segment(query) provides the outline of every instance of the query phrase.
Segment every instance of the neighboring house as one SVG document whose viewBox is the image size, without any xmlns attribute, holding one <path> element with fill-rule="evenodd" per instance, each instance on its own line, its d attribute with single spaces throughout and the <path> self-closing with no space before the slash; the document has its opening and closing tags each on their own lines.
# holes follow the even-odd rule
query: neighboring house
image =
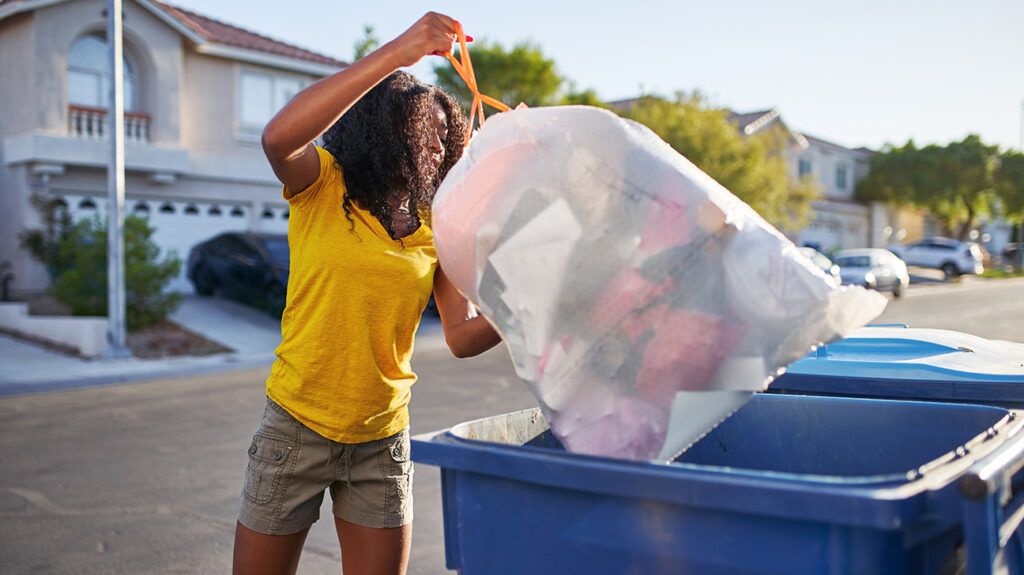
<svg viewBox="0 0 1024 575">
<path fill-rule="evenodd" d="M 259 138 L 265 122 L 300 89 L 340 68 L 346 63 L 154 0 L 124 0 L 126 213 L 146 216 L 156 230 L 154 238 L 163 250 L 175 250 L 184 261 L 193 245 L 225 230 L 286 231 L 289 212 L 280 188 L 260 148 Z M 106 115 L 109 80 L 104 0 L 0 0 L 0 150 L 0 263 L 10 260 L 14 274 L 11 293 L 24 295 L 47 288 L 47 273 L 17 246 L 19 233 L 40 223 L 29 201 L 33 192 L 52 194 L 62 199 L 74 217 L 105 216 L 107 197 L 106 165 L 109 149 Z M 190 290 L 183 273 L 171 286 L 177 290 Z"/>
<path fill-rule="evenodd" d="M 820 198 L 812 203 L 812 219 L 806 227 L 795 234 L 794 242 L 800 245 L 808 245 L 826 252 L 839 249 L 873 246 L 872 237 L 871 207 L 854 199 L 855 184 L 868 173 L 871 151 L 865 148 L 851 149 L 822 139 L 797 132 L 786 126 L 777 108 L 747 113 L 729 112 L 729 118 L 745 136 L 751 136 L 771 127 L 780 125 L 803 145 L 789 148 L 787 160 L 792 178 L 811 177 L 819 186 Z"/>
</svg>

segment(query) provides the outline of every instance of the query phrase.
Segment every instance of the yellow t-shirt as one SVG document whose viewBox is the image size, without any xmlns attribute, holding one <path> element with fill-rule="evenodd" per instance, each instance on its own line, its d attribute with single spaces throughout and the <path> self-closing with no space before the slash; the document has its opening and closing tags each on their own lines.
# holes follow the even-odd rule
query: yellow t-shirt
<svg viewBox="0 0 1024 575">
<path fill-rule="evenodd" d="M 325 437 L 342 443 L 358 443 L 390 436 L 407 427 L 410 389 L 417 378 L 410 367 L 415 333 L 431 292 L 437 259 L 431 230 L 425 224 L 400 242 L 391 238 L 381 223 L 370 213 L 353 204 L 351 209 L 354 231 L 342 207 L 345 186 L 341 169 L 330 152 L 318 147 L 321 173 L 315 182 L 298 194 L 285 187 L 282 194 L 290 205 L 288 240 L 291 254 L 286 304 L 281 323 L 282 341 L 276 351 L 276 359 L 267 382 L 267 395 L 305 425 Z"/>
</svg>

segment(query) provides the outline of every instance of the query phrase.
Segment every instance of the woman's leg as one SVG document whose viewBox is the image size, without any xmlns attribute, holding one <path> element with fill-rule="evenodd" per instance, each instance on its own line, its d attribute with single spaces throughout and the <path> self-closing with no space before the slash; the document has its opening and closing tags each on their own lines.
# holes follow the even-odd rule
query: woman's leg
<svg viewBox="0 0 1024 575">
<path fill-rule="evenodd" d="M 335 517 L 335 523 L 341 549 L 343 570 L 344 575 L 405 575 L 408 564 L 411 546 L 412 523 L 396 528 L 371 528 L 358 525 Z"/>
<path fill-rule="evenodd" d="M 249 529 L 240 523 L 236 523 L 233 562 L 233 575 L 292 575 L 296 572 L 302 548 L 310 528 L 288 535 L 265 535 Z"/>
</svg>

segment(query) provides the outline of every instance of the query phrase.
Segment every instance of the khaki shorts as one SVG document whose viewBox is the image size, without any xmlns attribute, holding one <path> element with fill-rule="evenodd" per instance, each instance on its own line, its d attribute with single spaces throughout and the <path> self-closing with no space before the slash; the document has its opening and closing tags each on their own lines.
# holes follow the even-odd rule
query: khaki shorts
<svg viewBox="0 0 1024 575">
<path fill-rule="evenodd" d="M 325 489 L 329 489 L 333 502 L 333 515 L 346 521 L 371 528 L 393 528 L 408 524 L 413 518 L 412 495 L 413 472 L 408 429 L 385 439 L 356 444 L 345 444 L 326 439 L 299 422 L 280 406 L 268 399 L 263 418 L 248 450 L 249 458 L 238 519 L 245 526 L 262 534 L 283 535 L 302 531 L 318 520 Z"/>
</svg>

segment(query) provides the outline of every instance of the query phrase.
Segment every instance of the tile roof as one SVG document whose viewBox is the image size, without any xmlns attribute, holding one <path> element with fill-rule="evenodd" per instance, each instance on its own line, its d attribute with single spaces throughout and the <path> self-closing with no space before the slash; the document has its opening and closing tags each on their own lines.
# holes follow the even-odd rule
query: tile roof
<svg viewBox="0 0 1024 575">
<path fill-rule="evenodd" d="M 347 62 L 285 42 L 175 6 L 160 0 L 150 0 L 153 5 L 200 37 L 212 43 L 277 55 L 298 60 L 337 67 L 348 66 Z M 33 9 L 30 0 L 0 0 L 0 8 L 9 8 L 15 12 Z"/>
<path fill-rule="evenodd" d="M 767 109 L 765 110 L 744 113 L 740 113 L 732 110 L 728 110 L 728 119 L 737 126 L 740 131 L 745 131 L 747 127 L 753 124 L 759 120 L 774 113 L 776 118 L 778 114 L 774 109 Z"/>
<path fill-rule="evenodd" d="M 212 42 L 252 50 L 333 66 L 348 66 L 346 62 L 244 29 L 158 0 L 151 1 L 171 16 L 202 37 Z"/>
</svg>

